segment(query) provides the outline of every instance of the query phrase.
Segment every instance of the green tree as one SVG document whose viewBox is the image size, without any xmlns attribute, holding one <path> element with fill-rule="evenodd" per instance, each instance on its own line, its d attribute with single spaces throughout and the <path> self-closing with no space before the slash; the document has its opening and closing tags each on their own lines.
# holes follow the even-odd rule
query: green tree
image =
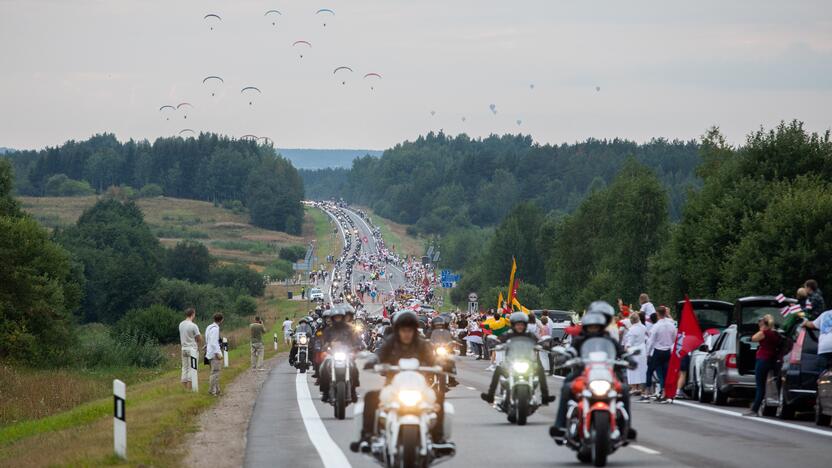
<svg viewBox="0 0 832 468">
<path fill-rule="evenodd" d="M 208 281 L 213 260 L 206 246 L 199 242 L 188 240 L 181 241 L 166 254 L 167 275 L 172 278 L 182 279 L 197 283 L 204 283 Z"/>
<path fill-rule="evenodd" d="M 263 295 L 265 290 L 265 284 L 263 275 L 243 265 L 227 265 L 216 268 L 211 271 L 210 280 L 211 283 L 221 287 L 231 288 L 249 295 L 258 297 Z"/>
</svg>

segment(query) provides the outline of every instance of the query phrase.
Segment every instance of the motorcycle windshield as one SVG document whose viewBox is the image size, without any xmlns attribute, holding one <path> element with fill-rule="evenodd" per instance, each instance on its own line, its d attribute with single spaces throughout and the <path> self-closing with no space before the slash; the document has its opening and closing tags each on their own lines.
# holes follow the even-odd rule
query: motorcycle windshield
<svg viewBox="0 0 832 468">
<path fill-rule="evenodd" d="M 536 341 L 528 337 L 520 336 L 508 340 L 506 344 L 506 359 L 512 360 L 521 359 L 531 359 L 535 351 Z"/>
<path fill-rule="evenodd" d="M 616 347 L 611 341 L 604 338 L 590 338 L 581 344 L 581 358 L 585 360 L 594 361 L 603 361 L 616 358 Z"/>
</svg>

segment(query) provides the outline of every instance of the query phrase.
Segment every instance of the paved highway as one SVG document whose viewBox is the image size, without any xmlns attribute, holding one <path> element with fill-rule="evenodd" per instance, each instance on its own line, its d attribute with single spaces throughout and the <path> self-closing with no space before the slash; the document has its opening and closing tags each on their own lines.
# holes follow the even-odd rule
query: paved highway
<svg viewBox="0 0 832 468">
<path fill-rule="evenodd" d="M 634 425 L 639 432 L 639 440 L 611 455 L 609 466 L 702 467 L 827 467 L 832 456 L 832 431 L 816 427 L 808 421 L 786 422 L 768 418 L 751 418 L 741 416 L 744 407 L 718 407 L 685 401 L 672 404 L 633 404 Z M 270 374 L 259 395 L 249 429 L 245 465 L 252 467 L 364 467 L 377 466 L 368 456 L 351 453 L 348 448 L 357 432 L 350 405 L 345 421 L 334 420 L 332 406 L 320 403 L 319 394 L 309 374 L 298 374 L 284 359 Z M 464 356 L 457 361 L 460 385 L 448 393 L 447 399 L 454 405 L 456 413 L 452 440 L 457 443 L 457 456 L 440 466 L 454 467 L 517 466 L 580 466 L 571 450 L 556 446 L 548 436 L 548 426 L 554 419 L 556 404 L 544 408 L 531 416 L 527 426 L 510 425 L 506 418 L 480 399 L 479 394 L 487 388 L 491 373 L 486 370 L 488 363 Z M 380 387 L 381 379 L 362 370 L 360 392 Z M 378 288 L 395 288 L 404 280 L 400 271 L 395 271 L 386 285 L 380 283 Z M 352 213 L 361 236 L 372 242 L 368 226 Z M 552 376 L 549 383 L 554 395 L 559 395 L 561 379 Z"/>
</svg>

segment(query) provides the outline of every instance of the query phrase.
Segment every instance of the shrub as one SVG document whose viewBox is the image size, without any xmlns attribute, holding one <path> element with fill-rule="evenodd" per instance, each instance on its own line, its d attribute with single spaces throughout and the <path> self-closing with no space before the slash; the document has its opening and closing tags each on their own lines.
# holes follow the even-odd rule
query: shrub
<svg viewBox="0 0 832 468">
<path fill-rule="evenodd" d="M 117 324 L 115 330 L 118 334 L 137 335 L 143 333 L 148 337 L 153 339 L 163 344 L 173 343 L 177 342 L 179 338 L 178 325 L 182 318 L 182 314 L 177 312 L 170 308 L 159 304 L 154 304 L 147 308 L 130 310 Z"/>
<path fill-rule="evenodd" d="M 156 287 L 143 298 L 142 303 L 147 307 L 153 304 L 162 304 L 174 310 L 184 310 L 189 307 L 194 307 L 197 312 L 197 316 L 200 321 L 208 321 L 215 312 L 229 312 L 233 290 L 221 288 L 208 284 L 196 284 L 183 280 L 162 278 Z"/>
<path fill-rule="evenodd" d="M 48 179 L 44 188 L 46 196 L 86 196 L 95 194 L 95 191 L 88 182 L 70 179 L 64 174 L 55 174 Z"/>
<path fill-rule="evenodd" d="M 292 263 L 286 260 L 278 259 L 266 268 L 263 274 L 273 280 L 281 281 L 290 278 L 294 275 L 294 271 L 292 267 Z"/>
<path fill-rule="evenodd" d="M 210 270 L 213 260 L 207 248 L 202 244 L 198 242 L 190 240 L 186 240 L 178 243 L 174 248 L 167 252 L 166 259 L 166 268 L 168 276 L 173 278 L 182 279 L 198 283 L 203 283 L 208 281 Z"/>
<path fill-rule="evenodd" d="M 257 312 L 257 302 L 253 297 L 244 295 L 239 295 L 236 300 L 233 307 L 234 313 L 241 317 L 245 317 L 253 315 Z"/>
<path fill-rule="evenodd" d="M 281 248 L 279 254 L 279 258 L 291 262 L 296 262 L 301 259 L 305 258 L 306 253 L 307 249 L 305 246 L 295 245 Z"/>
<path fill-rule="evenodd" d="M 85 368 L 97 368 L 120 367 L 127 365 L 150 368 L 160 366 L 165 360 L 164 354 L 156 341 L 144 334 L 133 332 L 112 332 L 105 326 L 98 323 L 82 327 L 79 331 L 79 346 L 73 350 L 76 354 L 73 361 Z"/>
<path fill-rule="evenodd" d="M 139 190 L 138 197 L 141 198 L 152 198 L 162 196 L 164 192 L 162 187 L 157 184 L 151 183 L 145 185 Z"/>
<path fill-rule="evenodd" d="M 233 288 L 249 295 L 258 297 L 263 295 L 265 288 L 265 283 L 262 274 L 242 265 L 228 265 L 213 269 L 210 276 L 210 282 L 215 285 L 223 287 Z"/>
</svg>

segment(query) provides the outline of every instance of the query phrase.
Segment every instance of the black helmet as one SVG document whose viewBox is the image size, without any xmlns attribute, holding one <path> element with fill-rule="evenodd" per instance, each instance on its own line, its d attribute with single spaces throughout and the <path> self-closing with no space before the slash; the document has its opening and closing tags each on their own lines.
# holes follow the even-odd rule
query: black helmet
<svg viewBox="0 0 832 468">
<path fill-rule="evenodd" d="M 589 306 L 587 310 L 587 315 L 592 314 L 599 314 L 604 317 L 605 321 L 603 325 L 605 327 L 611 323 L 614 317 L 615 313 L 613 307 L 608 303 L 604 301 L 593 301 Z"/>
<path fill-rule="evenodd" d="M 431 324 L 433 328 L 437 328 L 444 327 L 446 324 L 444 317 L 439 316 L 432 318 Z"/>
<path fill-rule="evenodd" d="M 415 312 L 408 310 L 403 310 L 396 314 L 393 324 L 395 330 L 405 327 L 418 328 L 420 326 L 417 314 Z"/>
<path fill-rule="evenodd" d="M 390 319 L 388 318 L 383 318 L 381 321 L 382 324 L 385 325 L 390 325 L 391 323 Z"/>
<path fill-rule="evenodd" d="M 523 323 L 528 324 L 529 320 L 529 318 L 527 314 L 523 312 L 515 312 L 510 315 L 510 323 L 512 327 L 516 323 L 522 322 Z"/>
</svg>

